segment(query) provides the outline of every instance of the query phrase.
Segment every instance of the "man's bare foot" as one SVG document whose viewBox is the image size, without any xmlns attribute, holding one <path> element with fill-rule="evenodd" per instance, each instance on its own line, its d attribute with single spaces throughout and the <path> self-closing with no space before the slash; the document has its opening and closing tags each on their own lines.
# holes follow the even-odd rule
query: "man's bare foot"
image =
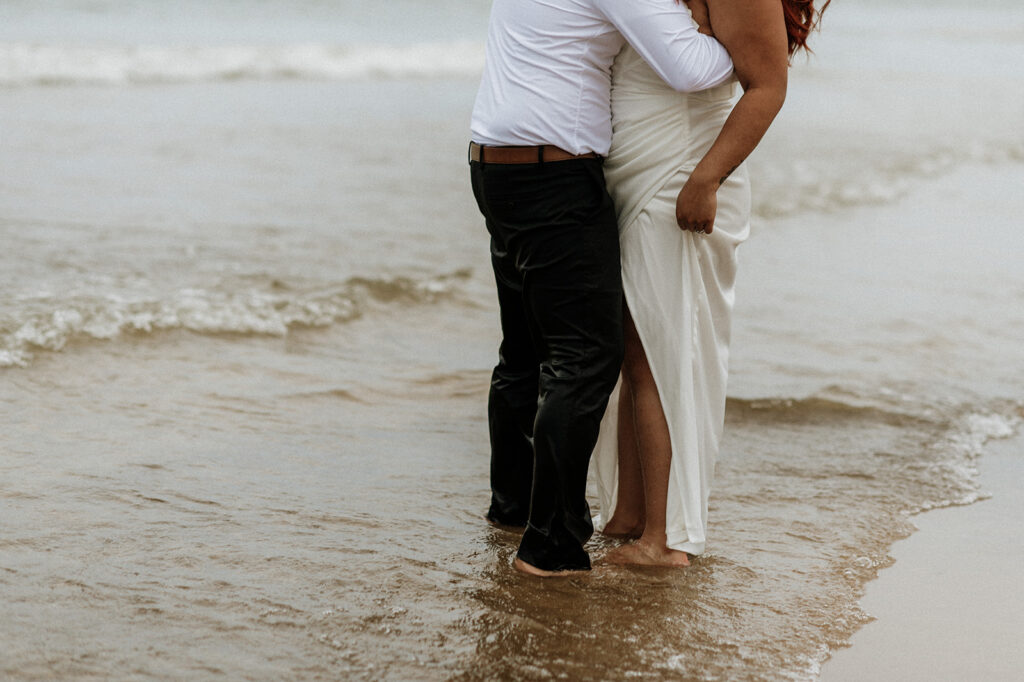
<svg viewBox="0 0 1024 682">
<path fill-rule="evenodd" d="M 622 520 L 617 514 L 612 517 L 600 532 L 603 535 L 614 538 L 636 539 L 642 536 L 645 525 L 644 520 L 632 521 Z"/>
<path fill-rule="evenodd" d="M 670 549 L 666 546 L 653 543 L 642 539 L 637 542 L 619 547 L 607 554 L 605 560 L 609 563 L 623 565 L 634 565 L 680 567 L 690 566 L 689 558 L 686 552 Z"/>
<path fill-rule="evenodd" d="M 513 561 L 513 567 L 517 570 L 528 575 L 547 578 L 554 577 L 567 577 L 580 572 L 570 570 L 552 571 L 541 569 L 530 564 L 517 557 Z"/>
</svg>

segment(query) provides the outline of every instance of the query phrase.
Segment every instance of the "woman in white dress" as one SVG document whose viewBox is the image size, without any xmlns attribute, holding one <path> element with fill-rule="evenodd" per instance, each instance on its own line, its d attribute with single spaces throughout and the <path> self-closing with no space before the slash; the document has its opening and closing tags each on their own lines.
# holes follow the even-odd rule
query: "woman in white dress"
<svg viewBox="0 0 1024 682">
<path fill-rule="evenodd" d="M 743 94 L 733 106 L 733 83 L 697 93 L 683 94 L 671 90 L 628 46 L 617 58 L 612 73 L 613 144 L 604 169 L 618 211 L 625 301 L 626 357 L 619 387 L 610 402 L 592 460 L 602 513 L 595 524 L 604 534 L 638 539 L 609 553 L 609 562 L 684 566 L 705 547 L 709 493 L 724 420 L 731 315 L 737 248 L 749 233 L 750 191 L 744 160 L 758 143 L 784 102 L 789 56 L 802 47 L 820 15 L 812 0 L 710 0 L 689 5 L 702 30 L 713 33 L 730 52 Z"/>
</svg>

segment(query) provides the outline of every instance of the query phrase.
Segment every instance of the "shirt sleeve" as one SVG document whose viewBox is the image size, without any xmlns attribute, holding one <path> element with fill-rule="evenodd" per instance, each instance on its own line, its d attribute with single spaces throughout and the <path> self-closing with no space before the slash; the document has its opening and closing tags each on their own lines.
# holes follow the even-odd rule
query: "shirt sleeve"
<svg viewBox="0 0 1024 682">
<path fill-rule="evenodd" d="M 733 73 L 733 64 L 725 48 L 712 37 L 699 33 L 685 7 L 670 0 L 595 0 L 596 7 L 612 24 L 663 80 L 674 89 L 681 92 L 689 92 L 703 90 L 726 82 Z"/>
</svg>

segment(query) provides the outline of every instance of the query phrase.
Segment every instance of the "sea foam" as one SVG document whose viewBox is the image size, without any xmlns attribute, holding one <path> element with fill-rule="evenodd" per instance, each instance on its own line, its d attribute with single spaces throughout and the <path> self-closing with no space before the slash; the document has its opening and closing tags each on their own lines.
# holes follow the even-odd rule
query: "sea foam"
<svg viewBox="0 0 1024 682">
<path fill-rule="evenodd" d="M 477 75 L 483 67 L 483 43 L 468 42 L 424 43 L 409 45 L 337 45 L 315 44 L 191 46 L 125 45 L 59 45 L 28 43 L 0 43 L 0 87 L 88 84 L 101 85 L 175 83 L 241 80 L 342 80 L 388 78 L 424 78 Z"/>
<path fill-rule="evenodd" d="M 36 351 L 60 351 L 71 341 L 110 340 L 129 334 L 147 334 L 171 330 L 183 330 L 206 335 L 231 334 L 243 335 L 284 336 L 292 329 L 303 327 L 323 327 L 356 319 L 374 305 L 407 304 L 428 304 L 457 295 L 460 285 L 471 275 L 469 270 L 458 270 L 431 278 L 386 277 L 378 278 L 352 277 L 334 285 L 305 290 L 293 290 L 282 285 L 237 291 L 196 288 L 184 288 L 161 297 L 144 297 L 91 295 L 58 299 L 49 296 L 26 302 L 0 320 L 0 368 L 29 365 Z"/>
</svg>

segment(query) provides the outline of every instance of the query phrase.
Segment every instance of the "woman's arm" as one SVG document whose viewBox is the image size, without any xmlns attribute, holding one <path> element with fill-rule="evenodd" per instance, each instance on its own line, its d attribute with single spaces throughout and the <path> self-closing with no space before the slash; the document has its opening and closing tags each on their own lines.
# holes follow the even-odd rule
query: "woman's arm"
<svg viewBox="0 0 1024 682">
<path fill-rule="evenodd" d="M 682 229 L 711 233 L 717 208 L 717 189 L 755 148 L 781 108 L 786 96 L 788 64 L 788 39 L 781 0 L 708 0 L 709 12 L 715 35 L 731 54 L 737 76 L 744 91 L 711 148 L 699 163 L 677 198 L 676 211 L 677 222 Z"/>
</svg>

